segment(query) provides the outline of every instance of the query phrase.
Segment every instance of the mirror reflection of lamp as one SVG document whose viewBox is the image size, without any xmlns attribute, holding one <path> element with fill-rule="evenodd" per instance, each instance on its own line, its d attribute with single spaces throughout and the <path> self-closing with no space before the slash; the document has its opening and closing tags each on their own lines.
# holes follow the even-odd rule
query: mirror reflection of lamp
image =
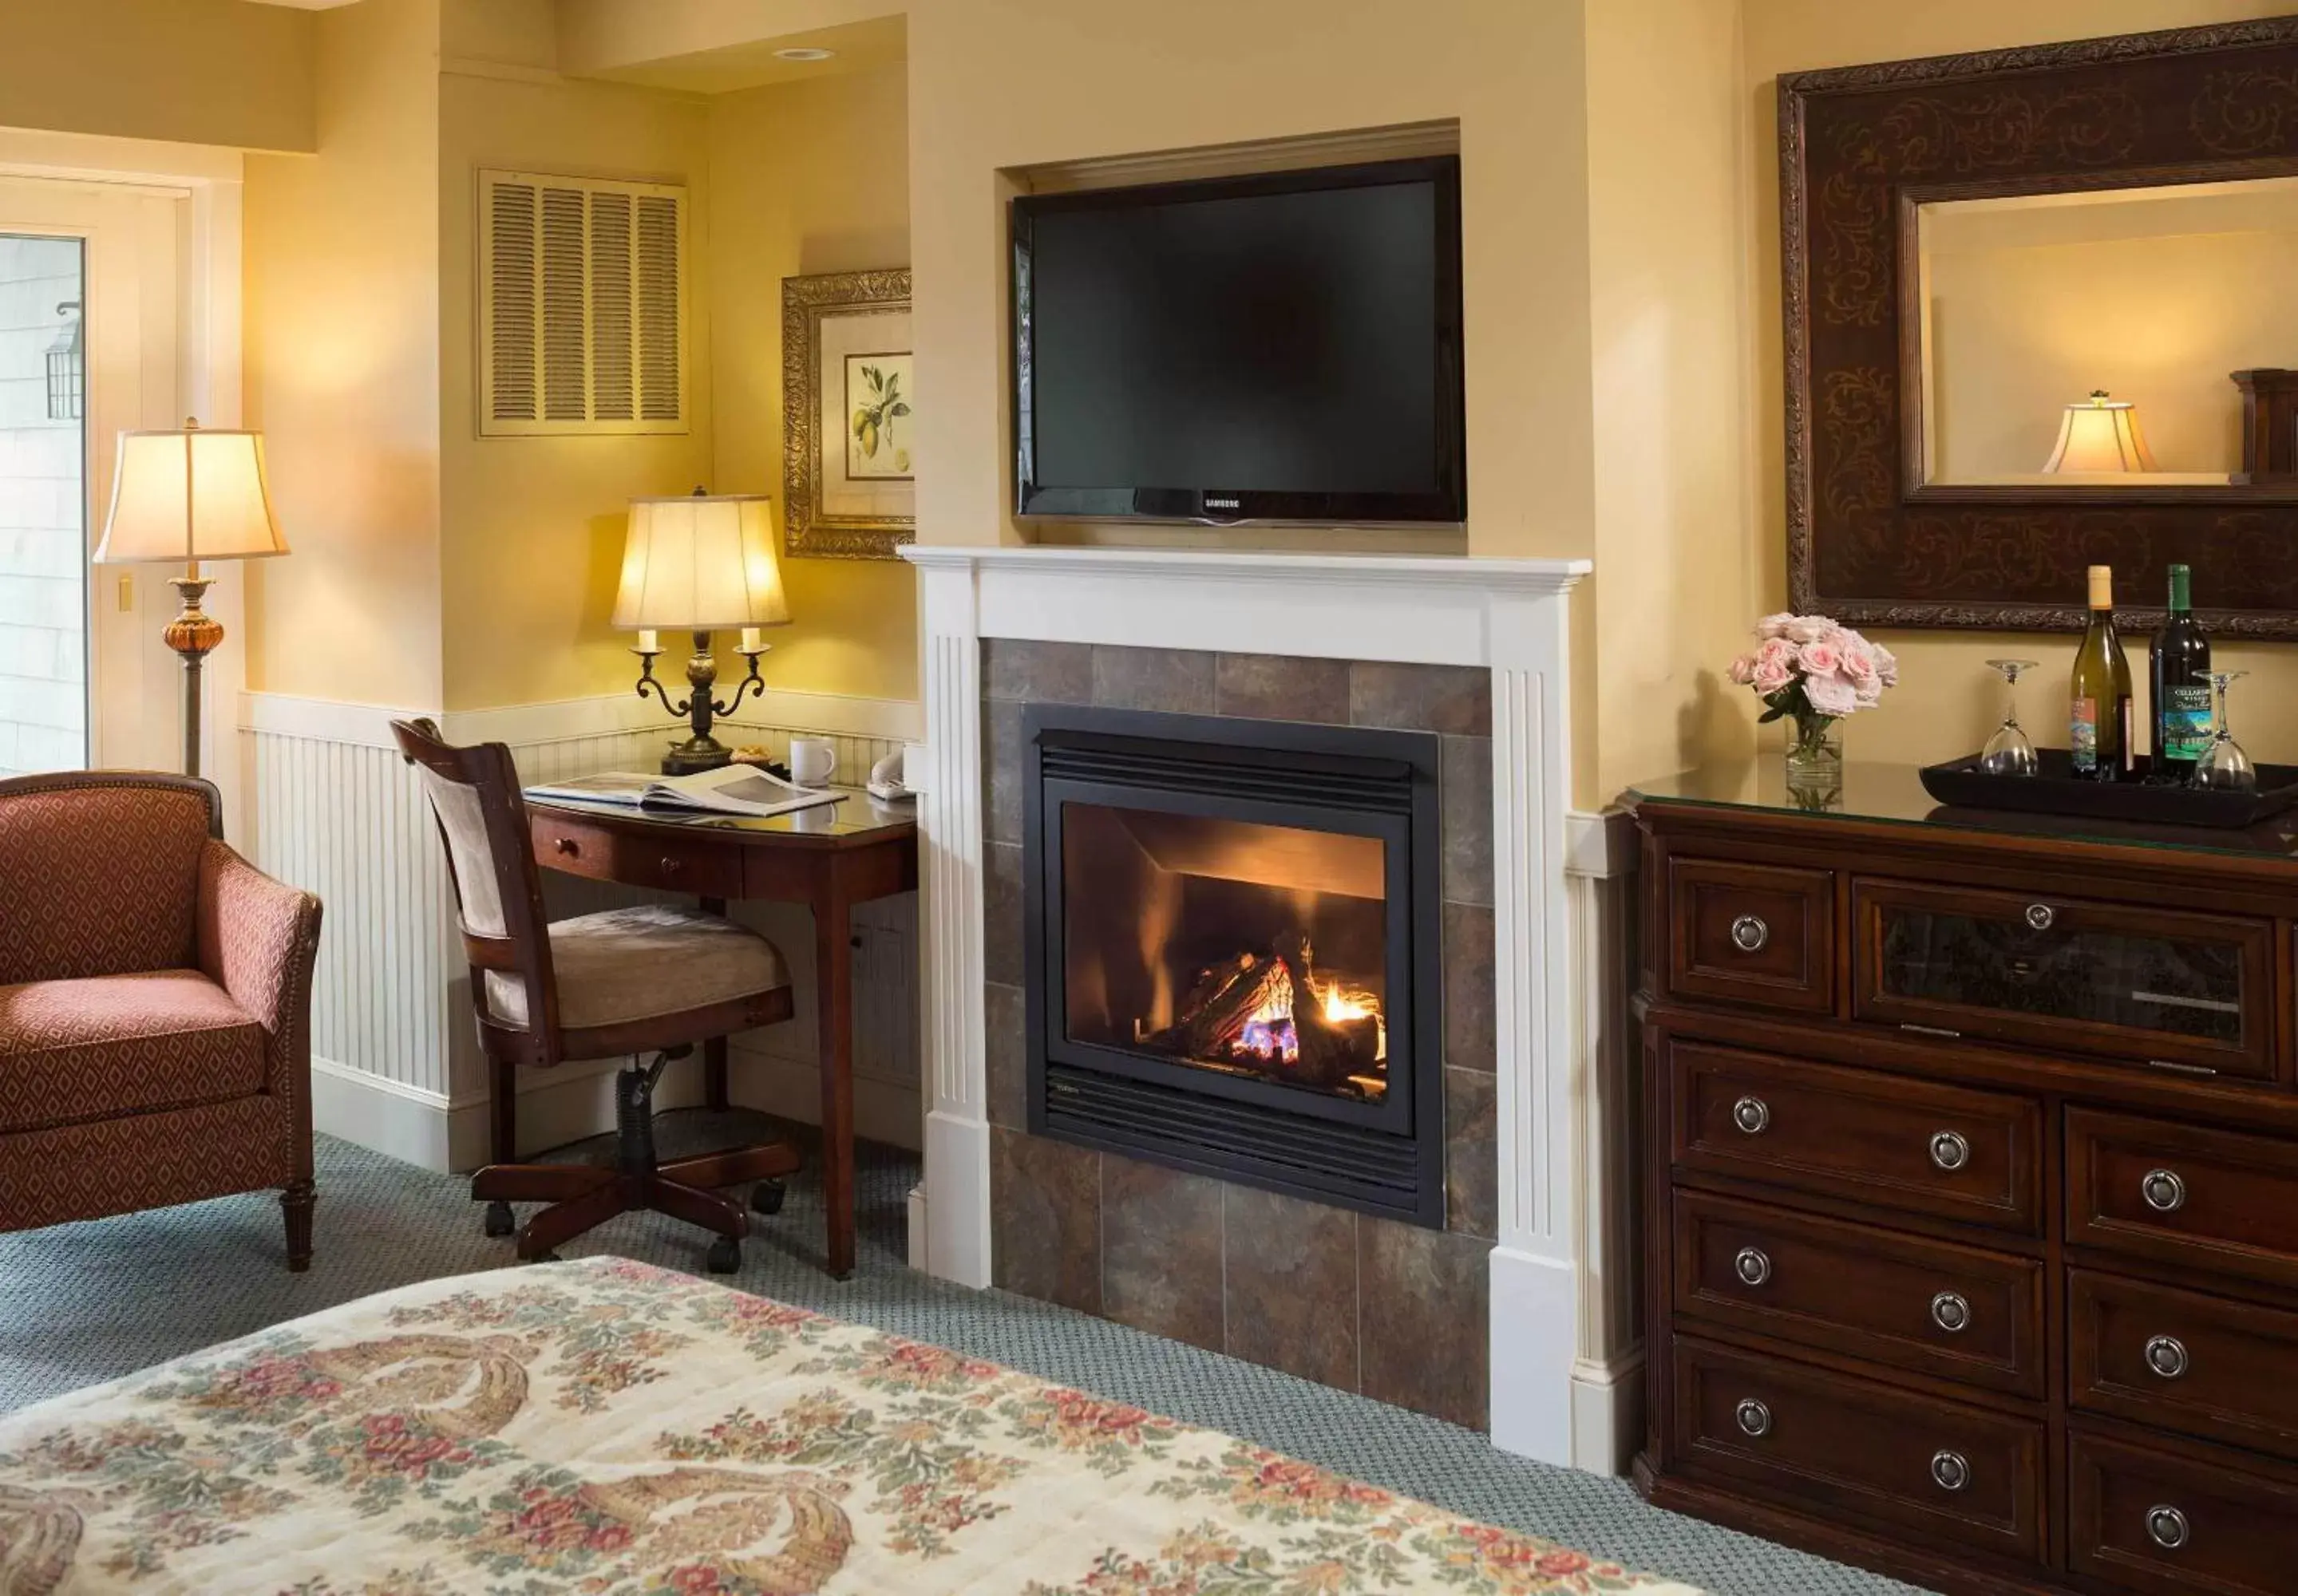
<svg viewBox="0 0 2298 1596">
<path fill-rule="evenodd" d="M 2140 429 L 2132 401 L 2112 401 L 2105 390 L 2095 390 L 2087 400 L 2066 405 L 2056 446 L 2043 469 L 2046 473 L 2153 473 L 2158 469 Z"/>
</svg>

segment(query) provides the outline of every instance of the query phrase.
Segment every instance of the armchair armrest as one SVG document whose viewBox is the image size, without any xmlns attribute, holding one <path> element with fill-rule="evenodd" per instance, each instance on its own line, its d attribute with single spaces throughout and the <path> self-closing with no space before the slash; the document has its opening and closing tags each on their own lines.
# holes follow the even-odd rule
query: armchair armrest
<svg viewBox="0 0 2298 1596">
<path fill-rule="evenodd" d="M 223 842 L 208 840 L 201 862 L 197 917 L 199 967 L 262 1024 L 267 1032 L 267 1090 L 284 1096 L 298 1108 L 308 1099 L 310 1005 L 322 907 L 316 896 L 275 881 L 252 866 Z"/>
</svg>

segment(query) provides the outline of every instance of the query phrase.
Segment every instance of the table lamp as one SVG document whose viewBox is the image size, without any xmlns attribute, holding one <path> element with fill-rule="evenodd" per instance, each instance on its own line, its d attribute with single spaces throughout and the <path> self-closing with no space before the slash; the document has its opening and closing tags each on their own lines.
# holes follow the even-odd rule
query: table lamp
<svg viewBox="0 0 2298 1596">
<path fill-rule="evenodd" d="M 2158 468 L 2139 427 L 2134 405 L 2129 401 L 2112 401 L 2104 389 L 2094 391 L 2087 400 L 2066 405 L 2055 448 L 2043 469 L 2047 473 L 2154 473 Z"/>
<path fill-rule="evenodd" d="M 757 661 L 768 646 L 758 638 L 761 626 L 784 624 L 790 620 L 775 553 L 769 498 L 762 495 L 708 495 L 698 488 L 689 497 L 632 499 L 613 626 L 638 631 L 641 671 L 635 687 L 642 700 L 651 692 L 673 715 L 688 716 L 692 736 L 674 745 L 660 764 L 665 775 L 690 774 L 730 763 L 731 752 L 710 735 L 714 719 L 730 716 L 752 689 L 764 695 Z M 653 673 L 659 630 L 689 631 L 694 646 L 685 668 L 690 695 L 676 703 Z M 717 668 L 712 651 L 713 631 L 739 629 L 748 670 L 728 703 L 719 703 L 712 694 Z"/>
<path fill-rule="evenodd" d="M 200 776 L 203 662 L 224 639 L 225 629 L 201 608 L 212 577 L 202 574 L 202 562 L 267 557 L 289 553 L 269 498 L 261 433 L 253 431 L 203 429 L 194 417 L 181 429 L 120 432 L 111 503 L 95 564 L 184 561 L 185 575 L 168 579 L 178 592 L 181 609 L 163 631 L 164 642 L 182 658 L 185 773 Z"/>
</svg>

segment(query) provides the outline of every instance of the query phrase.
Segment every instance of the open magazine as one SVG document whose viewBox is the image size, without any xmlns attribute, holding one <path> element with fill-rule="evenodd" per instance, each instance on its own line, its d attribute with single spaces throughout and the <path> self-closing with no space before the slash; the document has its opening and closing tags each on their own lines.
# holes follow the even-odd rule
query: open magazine
<svg viewBox="0 0 2298 1596">
<path fill-rule="evenodd" d="M 736 763 L 693 774 L 668 777 L 633 772 L 611 771 L 528 786 L 527 796 L 541 800 L 560 799 L 641 807 L 703 810 L 752 817 L 766 817 L 841 801 L 841 793 L 799 787 L 756 766 Z"/>
</svg>

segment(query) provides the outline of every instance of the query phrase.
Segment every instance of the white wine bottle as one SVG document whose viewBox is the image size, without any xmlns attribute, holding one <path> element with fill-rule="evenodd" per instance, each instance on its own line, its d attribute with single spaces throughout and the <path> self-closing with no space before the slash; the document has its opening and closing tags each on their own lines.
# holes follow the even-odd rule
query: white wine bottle
<svg viewBox="0 0 2298 1596">
<path fill-rule="evenodd" d="M 2078 777 L 2104 781 L 2121 781 L 2131 774 L 2133 731 L 2132 686 L 2129 663 L 2113 622 L 2111 567 L 2094 564 L 2088 568 L 2089 621 L 2076 654 L 2071 679 L 2070 745 L 2073 772 Z"/>
</svg>

